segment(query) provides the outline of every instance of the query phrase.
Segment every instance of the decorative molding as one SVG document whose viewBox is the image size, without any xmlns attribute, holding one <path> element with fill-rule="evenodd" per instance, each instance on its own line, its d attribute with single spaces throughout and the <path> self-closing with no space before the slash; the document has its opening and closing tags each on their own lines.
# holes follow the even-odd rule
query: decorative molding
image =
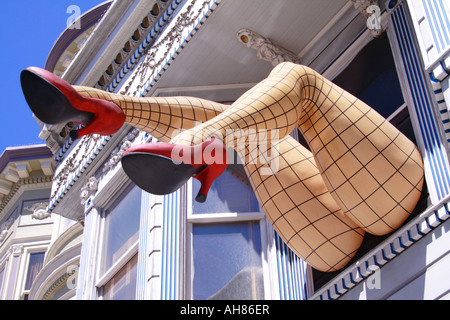
<svg viewBox="0 0 450 320">
<path fill-rule="evenodd" d="M 69 133 L 73 128 L 74 124 L 72 123 L 51 125 L 46 124 L 42 122 L 33 115 L 36 121 L 40 125 L 41 129 L 39 134 L 39 138 L 45 141 L 46 146 L 50 149 L 52 153 L 55 157 L 55 161 L 57 162 L 63 157 L 59 154 L 61 149 L 65 149 L 64 148 L 66 144 L 72 144 L 73 140 L 69 137 Z"/>
<path fill-rule="evenodd" d="M 446 7 L 443 2 L 423 1 L 415 1 L 407 0 L 408 7 L 411 17 L 411 21 L 414 27 L 418 45 L 420 47 L 425 68 L 425 72 L 429 75 L 430 82 L 433 90 L 442 126 L 444 136 L 447 141 L 447 147 L 450 147 L 450 125 L 449 106 L 450 100 L 444 96 L 444 91 L 448 90 L 449 77 L 450 73 L 450 38 L 442 36 L 450 32 L 450 7 Z"/>
<path fill-rule="evenodd" d="M 80 16 L 74 23 L 78 23 L 79 27 L 73 28 L 66 28 L 56 41 L 51 50 L 46 61 L 45 68 L 49 71 L 62 74 L 65 70 L 55 70 L 58 62 L 63 55 L 66 54 L 72 59 L 82 47 L 84 43 L 78 41 L 76 50 L 68 52 L 67 50 L 70 45 L 87 31 L 94 26 L 100 21 L 111 5 L 113 1 L 106 1 L 98 5 Z M 70 64 L 71 60 L 64 62 Z"/>
<path fill-rule="evenodd" d="M 108 91 L 113 91 L 115 87 L 107 87 L 112 81 L 117 86 L 120 81 L 139 59 L 145 48 L 152 44 L 151 39 L 155 39 L 170 16 L 181 2 L 181 0 L 174 0 L 173 2 L 161 0 L 156 1 L 157 10 L 155 6 L 142 21 L 123 49 L 118 52 L 115 59 L 111 63 L 109 68 L 105 71 L 101 77 L 105 81 L 104 85 L 100 85 L 101 79 L 93 86 Z M 74 142 L 67 134 L 73 129 L 74 123 L 51 125 L 47 125 L 36 119 L 41 128 L 39 136 L 51 150 L 57 163 L 63 159 L 66 152 L 70 149 Z M 91 36 L 95 36 L 95 30 Z M 159 12 L 156 16 L 154 12 Z M 132 63 L 128 62 L 129 58 Z"/>
<path fill-rule="evenodd" d="M 84 230 L 82 225 L 75 223 L 69 227 L 65 230 L 52 242 L 47 251 L 44 262 L 44 267 L 51 262 L 55 257 L 60 255 L 73 246 L 82 245 L 82 242 Z"/>
<path fill-rule="evenodd" d="M 177 20 L 172 24 L 169 27 L 154 45 L 149 48 L 145 54 L 124 88 L 121 93 L 125 95 L 138 96 L 146 96 L 163 74 L 169 67 L 201 27 L 216 9 L 222 0 L 206 0 L 201 3 L 198 1 L 190 0 L 177 15 Z"/>
<path fill-rule="evenodd" d="M 29 176 L 32 170 L 30 165 L 28 161 L 26 161 L 24 162 L 16 163 L 16 170 L 20 178 L 29 178 Z"/>
<path fill-rule="evenodd" d="M 98 191 L 98 182 L 97 178 L 93 176 L 89 178 L 87 183 L 81 188 L 80 199 L 81 197 L 81 205 L 84 207 L 89 198 Z"/>
<path fill-rule="evenodd" d="M 10 217 L 10 218 L 1 224 L 0 229 L 0 243 L 4 241 L 6 239 L 9 230 L 14 221 L 15 217 L 13 216 Z"/>
<path fill-rule="evenodd" d="M 52 212 L 87 169 L 96 158 L 110 140 L 111 140 L 112 136 L 106 136 L 93 135 L 89 136 L 84 136 L 78 144 L 76 149 L 72 151 L 69 158 L 65 160 L 64 165 L 55 176 L 54 179 L 53 192 L 50 198 L 50 202 L 47 208 L 48 212 Z"/>
<path fill-rule="evenodd" d="M 113 168 L 119 163 L 121 159 L 124 152 L 129 148 L 130 148 L 133 142 L 139 135 L 141 131 L 139 129 L 133 128 L 121 142 L 117 148 L 112 152 L 110 157 L 109 158 L 105 163 L 103 169 L 103 173 L 104 173 Z"/>
<path fill-rule="evenodd" d="M 22 244 L 13 244 L 9 249 L 9 253 L 15 257 L 16 257 L 22 254 L 24 250 L 24 245 Z"/>
<path fill-rule="evenodd" d="M 79 242 L 55 254 L 49 259 L 45 258 L 44 265 L 43 267 L 34 280 L 30 291 L 29 300 L 36 300 L 51 299 L 63 286 L 68 284 L 68 277 L 73 276 L 73 278 L 77 277 L 77 272 L 80 265 L 80 258 L 82 243 L 80 240 Z"/>
<path fill-rule="evenodd" d="M 32 218 L 35 219 L 39 220 L 43 220 L 50 217 L 52 215 L 46 211 L 48 203 L 46 202 L 43 203 L 36 203 L 29 207 L 24 208 L 24 210 L 31 212 L 32 212 Z"/>
<path fill-rule="evenodd" d="M 143 55 L 149 56 L 148 51 L 154 51 L 154 41 L 158 39 L 159 33 L 168 22 L 182 0 L 175 0 L 171 3 L 159 0 L 157 1 L 158 11 L 162 13 L 158 16 L 160 20 L 155 20 L 152 10 L 147 16 L 149 25 L 146 27 L 147 22 L 145 18 L 135 32 L 131 37 L 132 41 L 119 52 L 120 59 L 116 58 L 111 64 L 111 68 L 108 68 L 103 75 L 105 82 L 102 86 L 98 82 L 95 87 L 112 92 L 118 85 L 129 71 L 133 69 L 137 63 L 139 63 Z M 71 122 L 65 126 L 59 125 L 49 126 L 38 121 L 42 127 L 40 138 L 44 140 L 55 156 L 55 161 L 58 162 L 62 161 L 67 151 L 70 150 L 74 142 L 67 134 L 67 126 L 72 126 Z M 189 31 L 189 35 L 183 39 L 183 45 L 180 44 L 180 50 L 176 50 L 176 55 L 180 51 L 198 29 L 215 9 L 221 0 L 208 0 L 203 3 L 203 9 L 194 17 L 190 20 L 186 21 L 182 19 L 177 21 L 174 29 L 181 33 L 183 29 L 183 23 L 187 26 L 197 20 L 195 28 Z M 171 40 L 174 37 L 170 33 L 166 38 L 158 43 L 157 47 L 166 48 L 168 36 Z M 140 80 L 142 77 L 142 71 L 134 71 L 133 82 L 137 74 L 141 75 Z M 183 34 L 177 34 L 173 43 L 177 40 L 181 40 Z M 154 69 L 163 63 L 164 59 L 159 64 L 155 64 Z M 143 39 L 142 41 L 133 40 L 133 37 Z M 52 202 L 48 208 L 53 211 Z M 191 18 L 193 12 L 189 12 L 188 6 L 188 13 Z M 60 184 L 60 188 L 55 188 L 58 190 L 62 189 Z M 54 204 L 59 203 L 54 200 Z M 124 52 L 128 53 L 124 56 Z"/>
<path fill-rule="evenodd" d="M 182 0 L 173 0 L 171 4 L 167 1 L 157 0 L 153 8 L 144 18 L 134 33 L 125 44 L 122 50 L 118 53 L 116 58 L 110 65 L 100 78 L 95 87 L 111 92 L 116 88 L 126 75 L 146 52 L 154 43 L 158 38 L 160 32 L 170 20 L 177 7 L 181 4 Z"/>
<path fill-rule="evenodd" d="M 272 66 L 276 66 L 282 62 L 291 62 L 301 64 L 300 60 L 296 54 L 286 49 L 275 44 L 269 39 L 266 38 L 251 30 L 243 28 L 237 32 L 237 36 L 238 40 L 249 48 L 253 49 L 257 51 L 257 55 L 260 59 L 271 62 Z"/>
<path fill-rule="evenodd" d="M 10 167 L 4 173 L 4 178 L 14 183 L 17 183 L 19 181 L 20 177 L 15 169 Z"/>
<path fill-rule="evenodd" d="M 449 112 L 448 103 L 444 95 L 443 81 L 436 79 L 433 73 L 429 73 L 430 81 L 434 94 L 435 101 L 436 101 L 439 114 L 443 129 L 448 148 L 450 148 L 450 116 Z M 450 65 L 448 69 L 450 73 Z M 450 53 L 449 56 L 450 58 Z"/>
<path fill-rule="evenodd" d="M 11 207 L 15 204 L 17 199 L 24 191 L 32 189 L 43 188 L 50 188 L 52 181 L 52 177 L 48 176 L 42 176 L 40 177 L 36 177 L 24 179 L 21 179 L 11 187 L 11 191 L 3 199 L 0 205 L 0 219 L 4 212 L 6 212 L 11 209 Z"/>
<path fill-rule="evenodd" d="M 440 111 L 438 113 L 436 101 L 440 95 L 435 92 L 441 84 L 431 81 L 434 90 L 430 90 L 430 75 L 424 70 L 423 57 L 420 52 L 408 5 L 403 1 L 397 1 L 397 5 L 394 10 L 388 11 L 389 17 L 389 27 L 388 31 L 392 46 L 397 68 L 399 68 L 402 75 L 399 79 L 404 91 L 405 99 L 414 120 L 414 127 L 418 145 L 421 150 L 424 159 L 426 179 L 430 196 L 433 202 L 443 199 L 450 191 L 449 150 L 442 123 L 449 121 L 445 118 L 446 108 L 445 103 L 439 104 Z"/>
<path fill-rule="evenodd" d="M 70 272 L 66 272 L 61 275 L 51 286 L 45 293 L 43 297 L 42 296 L 42 300 L 51 300 L 51 299 L 62 287 L 67 285 L 68 279 L 76 273 L 77 273 L 77 268 L 80 266 L 77 266 L 68 270 L 70 270 Z"/>
</svg>

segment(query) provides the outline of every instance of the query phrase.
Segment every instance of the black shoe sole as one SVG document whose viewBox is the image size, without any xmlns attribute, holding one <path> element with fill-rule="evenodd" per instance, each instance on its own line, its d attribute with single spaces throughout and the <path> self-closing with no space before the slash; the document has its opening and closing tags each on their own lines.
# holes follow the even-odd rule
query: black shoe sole
<svg viewBox="0 0 450 320">
<path fill-rule="evenodd" d="M 26 100 L 30 108 L 37 118 L 44 123 L 52 125 L 55 124 L 72 122 L 72 121 L 86 124 L 90 122 L 94 115 L 93 113 L 78 110 L 73 106 L 59 89 L 51 83 L 45 79 L 31 71 L 27 70 L 23 70 L 20 77 L 22 89 Z"/>
<path fill-rule="evenodd" d="M 145 153 L 133 152 L 123 156 L 121 161 L 123 169 L 130 179 L 138 186 L 149 193 L 156 195 L 164 195 L 173 193 L 183 186 L 192 176 L 194 176 L 197 170 L 193 167 L 189 165 L 181 163 L 176 163 L 171 159 L 160 155 Z"/>
</svg>

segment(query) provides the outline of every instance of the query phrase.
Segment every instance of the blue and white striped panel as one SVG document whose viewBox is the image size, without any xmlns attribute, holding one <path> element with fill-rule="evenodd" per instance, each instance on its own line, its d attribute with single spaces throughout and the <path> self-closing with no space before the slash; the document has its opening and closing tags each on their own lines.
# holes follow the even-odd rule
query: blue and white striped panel
<svg viewBox="0 0 450 320">
<path fill-rule="evenodd" d="M 138 257 L 137 279 L 136 288 L 136 300 L 142 300 L 146 299 L 147 271 L 148 256 L 147 247 L 149 234 L 149 230 L 150 206 L 151 195 L 143 190 L 142 191 L 141 199 L 140 222 L 139 242 Z"/>
<path fill-rule="evenodd" d="M 434 41 L 438 54 L 443 53 L 450 45 L 450 18 L 448 14 L 449 13 L 450 5 L 447 0 L 422 0 L 423 5 L 424 9 L 430 28 Z"/>
<path fill-rule="evenodd" d="M 438 109 L 439 115 L 441 119 L 445 137 L 449 146 L 450 146 L 450 117 L 448 108 L 447 103 L 444 96 L 442 84 L 439 80 L 434 77 L 433 73 L 430 73 L 430 80 L 435 97 Z"/>
<path fill-rule="evenodd" d="M 305 300 L 308 298 L 306 278 L 306 270 L 307 266 L 305 262 L 294 254 L 283 241 L 275 231 L 275 236 L 277 260 L 280 300 Z"/>
<path fill-rule="evenodd" d="M 439 56 L 450 48 L 450 2 L 442 0 L 422 0 L 425 15 L 429 25 L 435 47 Z M 441 84 L 439 80 L 435 78 L 432 72 L 430 76 L 438 106 L 438 110 L 441 117 L 442 123 L 447 141 L 450 144 L 450 123 L 448 107 L 446 102 L 443 96 Z M 448 67 L 442 65 L 442 69 L 447 69 Z"/>
<path fill-rule="evenodd" d="M 449 194 L 450 188 L 450 176 L 447 155 L 445 149 L 447 145 L 446 141 L 443 141 L 440 134 L 439 119 L 436 118 L 432 96 L 428 89 L 427 82 L 428 80 L 422 67 L 420 54 L 414 40 L 413 28 L 405 4 L 401 4 L 390 14 L 391 23 L 395 37 L 392 41 L 396 41 L 400 50 L 401 59 L 406 71 L 405 77 L 411 94 L 411 100 L 418 122 L 421 137 L 423 141 L 424 160 L 428 162 L 431 173 L 432 181 L 428 181 L 429 186 L 434 186 L 430 190 L 438 200 L 442 199 Z"/>
<path fill-rule="evenodd" d="M 164 196 L 163 205 L 162 247 L 162 260 L 161 283 L 161 300 L 176 300 L 179 296 L 179 257 L 180 235 L 180 192 L 179 190 L 172 194 Z"/>
</svg>

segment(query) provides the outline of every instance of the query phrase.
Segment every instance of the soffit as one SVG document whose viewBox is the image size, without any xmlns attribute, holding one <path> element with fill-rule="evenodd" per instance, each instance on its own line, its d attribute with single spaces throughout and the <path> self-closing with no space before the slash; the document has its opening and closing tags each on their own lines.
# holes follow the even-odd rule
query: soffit
<svg viewBox="0 0 450 320">
<path fill-rule="evenodd" d="M 266 77 L 273 67 L 270 62 L 260 60 L 254 50 L 248 48 L 238 41 L 235 33 L 242 28 L 250 29 L 271 40 L 277 45 L 299 54 L 311 43 L 348 4 L 349 0 L 298 0 L 294 1 L 290 0 L 223 0 L 216 10 L 164 74 L 154 88 L 158 89 L 232 84 L 255 83 Z"/>
</svg>

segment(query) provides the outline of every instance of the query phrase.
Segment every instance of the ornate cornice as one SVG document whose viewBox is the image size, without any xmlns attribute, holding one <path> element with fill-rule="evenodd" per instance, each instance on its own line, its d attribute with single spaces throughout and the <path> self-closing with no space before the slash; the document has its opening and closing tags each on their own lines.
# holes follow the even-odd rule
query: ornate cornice
<svg viewBox="0 0 450 320">
<path fill-rule="evenodd" d="M 150 12 L 146 15 L 120 51 L 117 53 L 116 57 L 102 75 L 94 87 L 104 90 L 112 92 L 127 74 L 139 60 L 149 47 L 152 46 L 158 37 L 160 32 L 163 28 L 170 20 L 172 15 L 183 0 L 173 0 L 172 2 L 165 0 L 157 0 Z"/>
<path fill-rule="evenodd" d="M 71 152 L 70 155 L 60 166 L 57 173 L 54 178 L 52 194 L 50 198 L 50 202 L 47 209 L 51 213 L 60 202 L 71 189 L 92 163 L 111 139 L 113 136 L 106 136 L 92 135 L 90 136 L 84 136 L 78 144 L 76 149 Z"/>
<path fill-rule="evenodd" d="M 114 59 L 100 77 L 99 81 L 93 86 L 106 91 L 113 91 L 114 89 L 126 74 L 138 61 L 140 56 L 148 46 L 150 46 L 157 37 L 160 32 L 182 0 L 173 0 L 172 3 L 167 0 L 157 0 L 151 11 L 147 15 L 140 23 L 136 30 L 123 47 L 116 55 Z M 74 123 L 54 125 L 47 125 L 36 119 L 41 126 L 41 130 L 39 137 L 44 140 L 53 153 L 56 162 L 61 161 L 66 153 L 70 149 L 74 142 L 69 136 L 68 132 L 73 129 Z"/>
<path fill-rule="evenodd" d="M 189 0 L 184 6 L 173 23 L 169 25 L 169 29 L 164 32 L 164 36 L 161 38 L 145 52 L 123 90 L 122 89 L 121 94 L 133 96 L 146 96 L 169 67 L 197 32 L 219 5 L 222 0 L 206 0 L 202 2 L 193 0 Z"/>
<path fill-rule="evenodd" d="M 8 195 L 4 197 L 0 205 L 0 218 L 2 215 L 2 213 L 7 212 L 11 207 L 11 206 L 15 204 L 15 200 L 21 193 L 20 191 L 36 188 L 51 188 L 52 177 L 48 176 L 42 176 L 40 177 L 35 177 L 31 178 L 21 179 L 16 183 L 12 185 L 11 191 Z"/>
</svg>

